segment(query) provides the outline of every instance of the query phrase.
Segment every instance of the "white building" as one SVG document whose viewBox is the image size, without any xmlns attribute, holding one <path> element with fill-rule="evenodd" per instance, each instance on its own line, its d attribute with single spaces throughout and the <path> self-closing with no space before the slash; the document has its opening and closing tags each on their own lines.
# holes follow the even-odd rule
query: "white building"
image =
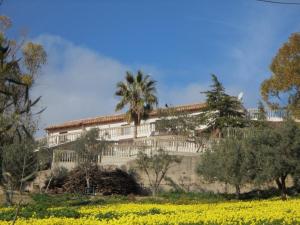
<svg viewBox="0 0 300 225">
<path fill-rule="evenodd" d="M 84 132 L 94 128 L 99 128 L 99 139 L 104 139 L 112 142 L 111 147 L 104 152 L 102 157 L 101 164 L 120 166 L 133 159 L 141 149 L 149 153 L 160 148 L 161 148 L 173 154 L 192 155 L 202 151 L 203 146 L 198 146 L 193 142 L 183 137 L 166 135 L 159 133 L 156 128 L 156 122 L 159 118 L 160 114 L 160 110 L 153 110 L 150 114 L 148 120 L 143 120 L 137 128 L 137 138 L 134 140 L 134 127 L 133 123 L 129 124 L 126 120 L 125 114 L 111 115 L 71 121 L 60 124 L 50 126 L 46 128 L 47 134 L 47 146 L 54 149 L 52 166 L 63 166 L 69 168 L 76 166 L 76 153 L 72 149 L 68 149 L 68 143 L 76 140 Z M 182 112 L 190 114 L 199 114 L 205 108 L 205 104 L 194 104 L 177 106 L 171 108 L 176 112 Z M 278 111 L 269 111 L 266 118 L 271 121 L 282 121 L 283 115 Z M 248 109 L 248 115 L 251 119 L 256 120 L 258 115 L 258 109 Z"/>
</svg>

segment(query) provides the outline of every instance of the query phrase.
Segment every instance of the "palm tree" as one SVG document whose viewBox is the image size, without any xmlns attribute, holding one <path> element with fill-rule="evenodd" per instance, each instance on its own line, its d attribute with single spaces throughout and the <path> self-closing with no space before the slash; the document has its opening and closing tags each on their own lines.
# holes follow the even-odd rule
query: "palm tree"
<svg viewBox="0 0 300 225">
<path fill-rule="evenodd" d="M 134 130 L 134 138 L 138 137 L 137 136 L 137 127 L 140 123 L 142 119 L 146 118 L 149 113 L 153 108 L 153 106 L 157 106 L 158 100 L 155 95 L 156 91 L 156 86 L 155 88 L 156 81 L 152 80 L 149 75 L 143 75 L 142 71 L 138 71 L 136 77 L 130 72 L 126 72 L 125 82 L 117 82 L 117 90 L 115 94 L 116 96 L 120 97 L 120 102 L 116 106 L 116 111 L 121 111 L 125 106 L 129 106 L 126 115 L 128 122 L 134 122 L 135 129 Z"/>
</svg>

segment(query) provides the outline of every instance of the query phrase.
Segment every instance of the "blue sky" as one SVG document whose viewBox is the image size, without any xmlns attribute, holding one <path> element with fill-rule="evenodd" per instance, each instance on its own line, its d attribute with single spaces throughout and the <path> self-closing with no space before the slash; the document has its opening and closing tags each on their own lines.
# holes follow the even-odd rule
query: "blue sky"
<svg viewBox="0 0 300 225">
<path fill-rule="evenodd" d="M 208 88 L 210 81 L 210 74 L 215 72 L 229 93 L 236 95 L 240 92 L 244 92 L 245 106 L 254 108 L 259 99 L 259 84 L 271 74 L 268 67 L 279 47 L 287 40 L 291 33 L 300 31 L 300 6 L 271 4 L 250 0 L 166 0 L 162 1 L 130 0 L 126 1 L 116 0 L 89 0 L 85 1 L 73 0 L 48 0 L 6 0 L 0 8 L 2 14 L 9 16 L 14 24 L 8 33 L 9 37 L 17 38 L 21 30 L 27 29 L 29 39 L 42 43 L 48 52 L 49 61 L 35 87 L 34 94 L 43 96 L 42 104 L 48 108 L 41 119 L 41 127 L 69 120 L 113 113 L 117 99 L 113 96 L 116 82 L 123 79 L 126 70 L 135 71 L 140 68 L 158 81 L 158 94 L 161 106 L 167 103 L 171 105 L 200 102 L 205 99 L 200 93 Z"/>
</svg>

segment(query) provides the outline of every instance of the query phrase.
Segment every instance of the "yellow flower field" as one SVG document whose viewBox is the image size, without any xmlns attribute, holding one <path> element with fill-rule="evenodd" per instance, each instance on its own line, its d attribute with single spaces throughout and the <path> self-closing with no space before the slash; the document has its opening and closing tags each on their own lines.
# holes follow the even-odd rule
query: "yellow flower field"
<svg viewBox="0 0 300 225">
<path fill-rule="evenodd" d="M 73 209 L 79 214 L 78 218 L 68 218 L 63 216 L 43 218 L 38 218 L 34 214 L 30 219 L 19 218 L 16 224 L 21 225 L 25 224 L 40 225 L 53 225 L 72 224 L 77 225 L 81 224 L 88 225 L 107 224 L 111 225 L 116 224 L 202 224 L 246 224 L 250 225 L 259 224 L 267 224 L 271 225 L 278 224 L 300 224 L 300 200 L 296 199 L 286 201 L 276 200 L 248 201 L 246 202 L 231 202 L 208 204 L 194 204 L 188 205 L 166 204 L 147 204 L 137 203 L 115 204 L 77 207 Z M 54 212 L 58 212 L 66 209 L 63 207 L 51 208 L 47 210 Z M 1 220 L 0 224 L 6 225 L 11 224 L 11 221 L 5 221 Z M 0 212 L 9 212 L 7 208 L 0 208 Z"/>
</svg>

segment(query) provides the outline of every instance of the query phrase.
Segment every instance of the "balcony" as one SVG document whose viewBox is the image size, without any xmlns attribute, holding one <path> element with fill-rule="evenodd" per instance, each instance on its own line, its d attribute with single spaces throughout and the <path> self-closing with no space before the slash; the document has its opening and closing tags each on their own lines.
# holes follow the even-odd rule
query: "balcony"
<svg viewBox="0 0 300 225">
<path fill-rule="evenodd" d="M 200 146 L 190 141 L 183 137 L 177 136 L 153 136 L 155 137 L 141 138 L 137 139 L 131 144 L 123 144 L 113 143 L 107 146 L 107 147 L 102 153 L 102 154 L 95 157 L 95 162 L 100 165 L 124 165 L 128 162 L 135 159 L 140 151 L 141 151 L 149 155 L 155 154 L 160 148 L 172 155 L 186 155 L 194 156 L 201 152 L 206 148 L 204 145 Z M 68 169 L 73 169 L 78 163 L 80 158 L 76 152 L 77 151 L 69 150 L 54 149 L 53 155 L 52 168 L 59 167 L 64 167 Z"/>
<path fill-rule="evenodd" d="M 115 142 L 124 140 L 133 139 L 134 137 L 134 131 L 135 127 L 131 125 L 126 125 L 128 126 L 123 126 L 111 128 L 105 128 L 99 130 L 99 140 L 104 139 L 108 141 L 113 141 Z M 60 134 L 54 134 L 56 135 L 51 134 L 47 137 L 47 141 L 48 147 L 53 147 L 74 141 L 81 136 L 82 132 L 72 132 Z M 149 124 L 143 124 L 137 127 L 137 138 L 139 139 L 149 137 L 156 133 L 154 122 Z M 266 120 L 276 122 L 282 121 L 286 114 L 286 112 L 282 110 L 270 110 L 266 112 Z M 258 120 L 259 116 L 259 110 L 254 108 L 246 110 L 248 117 L 252 120 Z"/>
<path fill-rule="evenodd" d="M 108 141 L 117 141 L 129 139 L 133 139 L 134 137 L 134 131 L 135 127 L 131 125 L 132 126 L 124 126 L 112 128 L 108 128 L 100 129 L 99 132 L 99 140 L 104 139 Z M 51 135 L 51 134 L 47 137 L 47 141 L 48 147 L 53 147 L 70 142 L 74 141 L 81 136 L 82 132 L 80 131 L 78 132 L 74 132 L 59 134 Z M 151 136 L 155 131 L 155 124 L 150 123 L 152 124 L 143 124 L 137 127 L 137 136 L 138 138 Z"/>
</svg>

